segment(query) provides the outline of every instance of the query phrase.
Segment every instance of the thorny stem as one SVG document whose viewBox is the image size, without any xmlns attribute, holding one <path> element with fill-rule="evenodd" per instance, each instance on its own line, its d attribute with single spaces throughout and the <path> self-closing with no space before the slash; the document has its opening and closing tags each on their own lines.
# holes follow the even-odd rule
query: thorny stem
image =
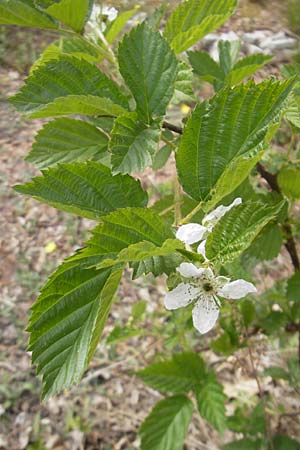
<svg viewBox="0 0 300 450">
<path fill-rule="evenodd" d="M 245 327 L 245 333 L 247 340 L 247 347 L 253 375 L 257 384 L 260 399 L 262 403 L 263 413 L 265 419 L 266 427 L 266 438 L 269 442 L 271 450 L 274 450 L 274 447 L 272 437 L 272 433 L 267 412 L 266 404 L 262 388 L 257 371 L 255 366 L 254 359 L 252 351 L 251 346 L 248 341 L 248 332 L 246 326 Z"/>
</svg>

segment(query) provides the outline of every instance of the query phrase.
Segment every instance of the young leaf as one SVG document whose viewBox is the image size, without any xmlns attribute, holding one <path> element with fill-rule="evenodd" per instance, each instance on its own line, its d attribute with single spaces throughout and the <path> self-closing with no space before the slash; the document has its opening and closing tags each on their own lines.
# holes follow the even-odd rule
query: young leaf
<svg viewBox="0 0 300 450">
<path fill-rule="evenodd" d="M 160 136 L 160 124 L 154 121 L 151 126 L 140 121 L 136 113 L 129 113 L 119 117 L 115 120 L 113 129 L 111 135 L 110 147 L 112 154 L 112 166 L 114 173 L 129 173 L 141 171 L 146 167 L 152 165 L 153 159 L 158 147 Z"/>
<path fill-rule="evenodd" d="M 126 248 L 121 251 L 116 259 L 107 259 L 101 262 L 97 267 L 98 269 L 103 268 L 110 267 L 121 263 L 134 262 L 140 262 L 147 259 L 163 256 L 167 256 L 176 252 L 178 249 L 183 248 L 182 242 L 176 239 L 167 239 L 162 246 L 157 246 L 152 243 L 148 241 L 142 241 L 135 244 L 130 245 Z"/>
<path fill-rule="evenodd" d="M 217 380 L 213 373 L 202 384 L 197 386 L 195 391 L 197 402 L 197 404 L 200 415 L 213 425 L 218 431 L 222 432 L 225 428 L 226 419 L 225 408 L 224 402 L 225 404 L 226 397 L 223 392 L 223 387 Z"/>
<path fill-rule="evenodd" d="M 270 260 L 278 256 L 281 247 L 283 243 L 283 237 L 280 229 L 277 224 L 270 224 L 263 229 L 254 240 L 248 249 L 243 253 L 242 258 L 242 262 L 247 265 L 252 264 L 252 265 L 257 264 L 257 262 L 263 261 Z"/>
<path fill-rule="evenodd" d="M 113 176 L 108 168 L 99 163 L 93 162 L 88 162 L 84 163 L 79 163 L 61 164 L 57 168 L 53 168 L 43 171 L 43 176 L 34 178 L 32 181 L 24 185 L 19 185 L 14 188 L 19 192 L 31 196 L 42 202 L 46 203 L 59 209 L 92 219 L 96 219 L 118 208 L 123 208 L 127 206 L 145 206 L 147 202 L 147 194 L 143 191 L 139 182 L 128 175 L 124 176 L 121 175 Z"/>
<path fill-rule="evenodd" d="M 205 365 L 201 357 L 196 353 L 182 353 L 178 354 L 174 354 L 171 360 L 151 364 L 144 369 L 137 372 L 137 376 L 143 380 L 142 381 L 152 388 L 162 392 L 182 393 L 191 391 L 205 377 L 206 370 Z"/>
<path fill-rule="evenodd" d="M 191 102 L 195 101 L 195 96 L 192 87 L 193 76 L 192 69 L 183 61 L 179 61 L 178 68 L 178 72 L 177 77 L 175 83 L 175 89 L 174 94 L 172 98 L 171 103 L 176 104 L 182 102 Z"/>
<path fill-rule="evenodd" d="M 168 44 L 158 31 L 153 30 L 144 23 L 135 28 L 128 34 L 123 39 L 119 46 L 118 57 L 120 71 L 135 100 L 138 113 L 145 122 L 150 123 L 152 116 L 163 116 L 167 106 L 171 99 L 174 92 L 174 85 L 177 73 L 177 62 L 175 57 Z"/>
<path fill-rule="evenodd" d="M 109 25 L 105 31 L 105 37 L 108 43 L 112 44 L 120 33 L 124 28 L 127 23 L 131 18 L 134 14 L 136 14 L 139 7 L 137 4 L 133 9 L 119 13 L 115 20 L 109 24 Z"/>
<path fill-rule="evenodd" d="M 141 450 L 182 450 L 184 441 L 193 412 L 193 404 L 188 398 L 182 395 L 178 395 L 161 400 L 161 401 L 156 404 L 141 426 L 139 433 L 141 437 Z"/>
<path fill-rule="evenodd" d="M 251 75 L 268 63 L 272 60 L 273 56 L 272 55 L 258 54 L 253 54 L 255 55 L 248 56 L 242 59 L 235 64 L 232 69 L 228 74 L 225 80 L 225 83 L 231 86 L 235 85 L 241 82 L 245 78 Z"/>
<path fill-rule="evenodd" d="M 180 53 L 192 46 L 203 37 L 217 28 L 232 15 L 237 5 L 237 0 L 204 0 L 200 2 L 197 0 L 187 0 L 182 3 L 172 12 L 167 21 L 165 29 L 165 37 L 170 42 L 171 46 L 175 53 Z"/>
<path fill-rule="evenodd" d="M 209 260 L 217 261 L 223 264 L 232 261 L 248 248 L 253 240 L 268 223 L 275 218 L 283 206 L 284 202 L 280 202 L 269 206 L 263 203 L 257 202 L 247 202 L 231 209 L 226 215 L 222 217 L 213 229 L 207 239 L 206 248 L 206 254 Z"/>
<path fill-rule="evenodd" d="M 211 208 L 226 195 L 236 188 L 247 176 L 252 167 L 252 161 L 262 149 L 271 125 L 278 120 L 285 102 L 293 86 L 293 80 L 281 82 L 267 81 L 256 85 L 252 82 L 223 90 L 209 101 L 197 106 L 187 124 L 181 139 L 176 159 L 180 181 L 185 191 L 196 200 L 205 202 L 209 199 Z M 231 178 L 235 181 L 230 183 L 230 189 L 227 185 Z M 233 176 L 238 169 L 239 176 Z M 239 157 L 239 164 L 235 164 Z"/>
<path fill-rule="evenodd" d="M 56 29 L 57 26 L 53 19 L 35 7 L 33 0 L 1 0 L 0 5 L 0 24 L 18 25 L 21 26 L 30 27 L 45 28 Z"/>
<path fill-rule="evenodd" d="M 60 118 L 52 121 L 46 124 L 38 133 L 35 138 L 35 142 L 30 153 L 26 158 L 26 160 L 36 165 L 38 168 L 43 169 L 60 163 L 73 162 L 82 162 L 91 159 L 95 160 L 107 150 L 108 142 L 107 136 L 92 125 L 84 121 L 66 118 Z"/>
<path fill-rule="evenodd" d="M 74 30 L 79 33 L 81 32 L 85 23 L 86 17 L 88 12 L 89 0 L 62 0 L 58 3 L 54 3 L 46 9 L 46 12 L 57 19 L 61 22 Z"/>
<path fill-rule="evenodd" d="M 37 372 L 43 376 L 43 400 L 59 392 L 64 388 L 70 388 L 74 383 L 78 383 L 94 352 L 109 313 L 113 296 L 118 286 L 122 271 L 111 272 L 111 270 L 97 271 L 93 269 L 83 268 L 79 262 L 67 262 L 59 267 L 42 290 L 40 295 L 33 307 L 30 322 L 28 329 L 31 333 L 29 348 L 32 353 L 32 362 L 37 365 Z"/>
<path fill-rule="evenodd" d="M 300 166 L 291 166 L 281 169 L 278 175 L 277 179 L 280 189 L 288 198 L 292 200 L 296 200 L 300 199 Z"/>
<path fill-rule="evenodd" d="M 194 73 L 198 75 L 203 79 L 208 82 L 213 83 L 215 79 L 222 81 L 224 80 L 225 75 L 223 71 L 219 65 L 207 52 L 201 51 L 192 51 L 188 53 L 188 57 L 191 64 L 193 68 Z"/>
<path fill-rule="evenodd" d="M 71 114 L 75 113 L 82 114 L 101 114 L 101 109 L 103 110 L 102 114 L 116 115 L 124 112 L 124 108 L 128 107 L 127 101 L 114 81 L 109 78 L 105 75 L 94 65 L 74 57 L 64 55 L 56 60 L 52 60 L 36 69 L 31 76 L 28 77 L 25 85 L 18 94 L 11 98 L 11 101 L 18 110 L 29 115 L 29 117 L 47 117 L 53 115 Z M 114 109 L 109 113 L 110 109 Z"/>
<path fill-rule="evenodd" d="M 230 72 L 232 68 L 237 61 L 240 50 L 240 46 L 241 46 L 240 42 L 238 39 L 234 41 L 222 40 L 221 39 L 218 43 L 218 47 L 220 63 L 219 62 L 220 66 L 226 75 Z"/>
</svg>

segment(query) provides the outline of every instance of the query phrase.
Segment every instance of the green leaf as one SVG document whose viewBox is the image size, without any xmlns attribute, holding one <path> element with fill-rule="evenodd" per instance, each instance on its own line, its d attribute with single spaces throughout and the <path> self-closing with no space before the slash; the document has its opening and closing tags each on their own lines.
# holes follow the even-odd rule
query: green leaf
<svg viewBox="0 0 300 450">
<path fill-rule="evenodd" d="M 162 20 L 165 14 L 168 7 L 168 3 L 164 3 L 159 6 L 159 7 L 155 9 L 153 13 L 148 16 L 145 20 L 146 20 L 148 26 L 154 30 L 158 30 L 160 26 Z"/>
<path fill-rule="evenodd" d="M 182 450 L 184 441 L 193 412 L 193 404 L 188 398 L 182 395 L 178 395 L 161 400 L 161 401 L 156 404 L 141 426 L 139 433 L 141 437 L 141 450 Z"/>
<path fill-rule="evenodd" d="M 122 327 L 117 325 L 114 328 L 108 336 L 106 340 L 106 344 L 108 345 L 115 344 L 119 342 L 121 342 L 136 336 L 140 334 L 140 330 L 136 330 L 131 326 L 122 326 Z"/>
<path fill-rule="evenodd" d="M 245 78 L 251 75 L 268 63 L 273 59 L 273 55 L 257 54 L 253 54 L 255 55 L 248 56 L 242 59 L 235 64 L 232 69 L 228 74 L 225 80 L 225 83 L 231 86 L 235 85 L 241 82 Z"/>
<path fill-rule="evenodd" d="M 211 374 L 210 377 L 206 378 L 204 383 L 196 387 L 195 394 L 196 394 L 197 404 L 200 415 L 213 425 L 216 429 L 221 432 L 225 429 L 226 421 L 225 407 L 224 402 L 225 404 L 226 397 L 223 392 L 223 387 L 217 380 L 214 374 Z"/>
<path fill-rule="evenodd" d="M 299 272 L 295 272 L 295 274 L 288 280 L 287 289 L 287 299 L 290 301 L 297 302 L 295 303 L 300 302 L 300 274 Z"/>
<path fill-rule="evenodd" d="M 141 300 L 136 303 L 133 304 L 131 312 L 131 315 L 134 322 L 141 320 L 145 313 L 147 308 L 147 301 L 145 300 Z"/>
<path fill-rule="evenodd" d="M 215 79 L 223 81 L 225 76 L 223 71 L 216 61 L 206 52 L 202 51 L 192 51 L 188 53 L 188 57 L 191 64 L 193 68 L 194 73 L 200 76 L 204 80 L 213 83 Z"/>
<path fill-rule="evenodd" d="M 299 128 L 300 128 L 300 100 L 295 97 L 296 98 L 292 99 L 290 104 L 287 110 L 286 111 L 285 117 L 294 127 Z"/>
<path fill-rule="evenodd" d="M 172 148 L 168 145 L 164 145 L 164 146 L 160 148 L 157 152 L 154 157 L 152 166 L 154 170 L 158 170 L 164 167 L 164 166 L 168 160 L 172 152 Z"/>
<path fill-rule="evenodd" d="M 275 82 L 270 80 L 256 85 L 252 82 L 223 90 L 210 100 L 198 105 L 188 121 L 181 139 L 176 159 L 180 182 L 187 193 L 196 200 L 206 202 L 210 199 L 210 204 L 204 207 L 212 207 L 226 195 L 236 188 L 247 176 L 260 151 L 264 148 L 266 140 L 271 137 L 267 135 L 271 125 L 278 121 L 285 102 L 293 86 L 293 81 Z M 231 178 L 235 181 L 230 181 L 230 187 L 226 187 Z M 239 175 L 234 175 L 237 170 Z"/>
<path fill-rule="evenodd" d="M 174 92 L 174 85 L 177 74 L 177 62 L 174 54 L 170 49 L 168 44 L 158 31 L 157 32 L 148 27 L 145 22 L 135 28 L 123 38 L 123 40 L 119 46 L 118 57 L 120 72 L 133 95 L 135 99 L 137 110 L 142 119 L 149 123 L 152 116 L 163 116 L 167 106 L 171 99 Z"/>
<path fill-rule="evenodd" d="M 77 32 L 81 32 L 84 26 L 86 18 L 88 12 L 89 0 L 62 0 L 58 3 L 54 3 L 47 8 L 46 12 Z"/>
<path fill-rule="evenodd" d="M 59 392 L 64 388 L 70 388 L 74 383 L 78 383 L 94 352 L 109 313 L 113 296 L 118 286 L 121 275 L 121 269 L 113 273 L 109 270 L 99 271 L 82 267 L 80 262 L 70 262 L 66 261 L 55 272 L 44 287 L 32 309 L 32 313 L 28 329 L 31 333 L 29 348 L 32 353 L 32 362 L 37 365 L 37 371 L 43 378 L 43 400 Z"/>
<path fill-rule="evenodd" d="M 296 200 L 300 199 L 300 166 L 294 166 L 290 165 L 290 166 L 282 168 L 279 173 L 277 179 L 280 189 L 288 198 L 292 200 Z"/>
<path fill-rule="evenodd" d="M 45 28 L 56 29 L 57 27 L 56 23 L 52 20 L 53 19 L 35 7 L 33 0 L 0 0 L 0 24 L 11 25 L 17 25 L 21 26 L 30 27 Z"/>
<path fill-rule="evenodd" d="M 193 76 L 192 69 L 183 61 L 179 61 L 178 68 L 178 72 L 177 77 L 175 83 L 175 89 L 174 94 L 171 101 L 172 104 L 177 104 L 181 102 L 195 102 L 195 96 L 192 87 Z"/>
<path fill-rule="evenodd" d="M 79 120 L 64 118 L 60 118 L 52 121 L 46 124 L 38 133 L 35 138 L 35 142 L 30 153 L 26 158 L 26 160 L 36 165 L 38 168 L 43 169 L 60 163 L 73 162 L 82 162 L 91 159 L 97 160 L 107 150 L 108 142 L 107 136 L 95 127 L 83 121 Z"/>
<path fill-rule="evenodd" d="M 242 314 L 245 326 L 248 328 L 255 319 L 255 314 L 256 316 L 255 309 L 255 308 L 253 304 L 250 300 L 244 300 L 240 305 L 241 314 Z"/>
<path fill-rule="evenodd" d="M 109 25 L 105 31 L 105 37 L 108 43 L 112 44 L 123 29 L 132 16 L 138 12 L 139 6 L 137 5 L 133 9 L 119 13 L 115 20 L 109 24 Z"/>
<path fill-rule="evenodd" d="M 170 43 L 172 48 L 176 53 L 180 53 L 192 46 L 203 37 L 217 28 L 229 18 L 233 13 L 237 5 L 236 0 L 204 0 L 200 2 L 197 0 L 187 0 L 174 9 L 167 21 L 165 29 L 165 37 Z"/>
<path fill-rule="evenodd" d="M 52 43 L 44 50 L 40 56 L 34 63 L 30 69 L 30 74 L 32 74 L 36 69 L 42 65 L 47 63 L 51 60 L 55 59 L 59 59 L 63 55 L 68 55 L 79 58 L 84 59 L 89 62 L 99 62 L 103 57 L 103 52 L 97 47 L 91 43 L 79 36 L 69 38 L 61 38 L 57 40 Z"/>
<path fill-rule="evenodd" d="M 84 163 L 78 163 L 62 164 L 55 168 L 51 168 L 42 172 L 44 176 L 34 178 L 32 181 L 24 185 L 19 185 L 15 187 L 16 191 L 33 197 L 42 202 L 46 203 L 59 209 L 93 219 L 98 219 L 102 216 L 118 208 L 123 208 L 129 206 L 144 206 L 147 202 L 147 195 L 142 189 L 139 182 L 131 177 L 122 175 L 112 176 L 110 170 L 102 164 L 94 162 L 88 162 Z"/>
<path fill-rule="evenodd" d="M 11 101 L 17 109 L 33 118 L 67 114 L 80 114 L 117 115 L 125 112 L 124 109 L 128 106 L 127 101 L 116 84 L 99 70 L 95 65 L 91 64 L 84 60 L 69 56 L 62 56 L 56 60 L 52 60 L 36 69 L 31 76 L 27 78 L 26 83 L 18 94 L 11 98 Z"/>
<path fill-rule="evenodd" d="M 220 62 L 220 66 L 225 74 L 226 75 L 229 73 L 236 62 L 237 61 L 241 45 L 239 40 L 238 39 L 234 41 L 222 40 L 221 39 L 218 43 L 219 56 Z"/>
<path fill-rule="evenodd" d="M 254 240 L 251 245 L 244 253 L 242 256 L 242 260 L 243 264 L 250 265 L 254 265 L 258 262 L 263 261 L 270 260 L 278 256 L 280 250 L 283 243 L 283 237 L 280 229 L 277 224 L 270 224 L 263 229 Z"/>
<path fill-rule="evenodd" d="M 176 239 L 167 239 L 162 246 L 157 246 L 152 243 L 148 241 L 143 241 L 130 245 L 126 248 L 121 251 L 116 259 L 108 259 L 101 262 L 97 267 L 98 269 L 103 268 L 110 267 L 121 263 L 134 262 L 140 262 L 152 258 L 163 256 L 167 256 L 171 254 L 176 252 L 178 249 L 183 248 L 182 242 Z"/>
<path fill-rule="evenodd" d="M 93 237 L 88 241 L 87 248 L 77 255 L 79 259 L 86 255 L 93 254 L 98 256 L 97 264 L 106 259 L 116 259 L 121 251 L 133 244 L 146 241 L 151 243 L 159 247 L 163 245 L 166 240 L 174 238 L 174 234 L 170 225 L 165 223 L 163 219 L 149 209 L 141 208 L 122 208 L 106 216 L 101 217 L 102 223 L 92 231 Z M 178 261 L 170 261 L 165 257 L 154 257 L 147 260 L 139 262 L 134 266 L 135 272 L 139 275 L 148 271 L 164 271 L 173 270 L 179 265 Z"/>
<path fill-rule="evenodd" d="M 206 247 L 206 254 L 209 260 L 213 260 L 223 264 L 232 261 L 248 248 L 253 240 L 270 221 L 275 219 L 285 202 L 280 202 L 274 205 L 269 206 L 263 203 L 257 202 L 247 202 L 231 209 L 226 215 L 221 218 L 207 238 Z"/>
<path fill-rule="evenodd" d="M 267 368 L 266 368 L 263 373 L 263 376 L 269 376 L 273 378 L 274 379 L 281 379 L 288 380 L 289 378 L 289 374 L 282 368 L 278 366 L 272 366 Z"/>
<path fill-rule="evenodd" d="M 206 371 L 205 365 L 200 355 L 196 353 L 182 353 L 178 354 L 174 354 L 171 360 L 151 364 L 144 369 L 137 372 L 137 376 L 143 380 L 143 382 L 152 388 L 162 392 L 182 393 L 191 391 L 204 378 Z"/>
<path fill-rule="evenodd" d="M 141 171 L 146 167 L 152 165 L 154 156 L 158 148 L 160 136 L 160 124 L 157 122 L 152 123 L 152 125 L 148 125 L 141 121 L 136 113 L 129 113 L 119 117 L 115 120 L 113 129 L 111 135 L 110 147 L 112 154 L 112 166 L 114 173 L 129 173 Z"/>
</svg>

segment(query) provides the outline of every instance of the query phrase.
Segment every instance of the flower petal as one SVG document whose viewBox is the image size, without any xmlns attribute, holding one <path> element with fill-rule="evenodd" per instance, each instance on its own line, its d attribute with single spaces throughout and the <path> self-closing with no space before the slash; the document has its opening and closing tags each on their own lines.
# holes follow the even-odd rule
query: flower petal
<svg viewBox="0 0 300 450">
<path fill-rule="evenodd" d="M 193 320 L 193 324 L 196 329 L 202 334 L 206 333 L 212 329 L 216 322 L 219 314 L 219 309 L 215 303 L 212 296 L 203 296 L 203 298 L 196 303 L 194 307 L 192 312 Z"/>
<path fill-rule="evenodd" d="M 218 295 L 228 299 L 239 299 L 245 296 L 250 293 L 254 293 L 258 291 L 257 290 L 256 288 L 253 284 L 242 279 L 239 279 L 229 283 L 225 284 L 222 288 L 218 290 Z"/>
<path fill-rule="evenodd" d="M 207 230 L 207 228 L 199 224 L 195 223 L 188 223 L 190 224 L 186 224 L 179 227 L 176 234 L 176 238 L 189 245 L 200 241 L 203 237 Z"/>
<path fill-rule="evenodd" d="M 184 277 L 188 278 L 193 277 L 197 278 L 203 274 L 204 270 L 203 268 L 198 268 L 194 265 L 195 264 L 183 262 L 185 263 L 181 263 L 179 267 L 176 270 Z"/>
<path fill-rule="evenodd" d="M 200 292 L 199 288 L 194 288 L 191 284 L 187 283 L 180 283 L 176 288 L 168 292 L 165 297 L 164 301 L 165 309 L 172 310 L 187 306 L 195 299 L 199 296 Z"/>
<path fill-rule="evenodd" d="M 197 249 L 197 253 L 202 255 L 203 256 L 205 261 L 208 261 L 208 257 L 207 259 L 205 251 L 206 240 L 203 240 L 199 245 Z"/>
<path fill-rule="evenodd" d="M 212 211 L 204 217 L 202 223 L 209 228 L 210 232 L 212 230 L 213 226 L 217 223 L 220 218 L 224 216 L 227 212 L 235 206 L 236 206 L 242 203 L 242 199 L 238 196 L 231 204 L 227 206 L 221 205 Z"/>
</svg>

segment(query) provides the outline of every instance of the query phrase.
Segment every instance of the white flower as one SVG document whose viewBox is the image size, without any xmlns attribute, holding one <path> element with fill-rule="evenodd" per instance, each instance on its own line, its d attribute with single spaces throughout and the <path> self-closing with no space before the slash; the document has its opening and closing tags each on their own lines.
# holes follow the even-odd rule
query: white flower
<svg viewBox="0 0 300 450">
<path fill-rule="evenodd" d="M 118 10 L 113 7 L 102 6 L 102 15 L 106 16 L 108 21 L 113 22 L 111 21 L 115 20 L 118 14 Z"/>
<path fill-rule="evenodd" d="M 186 306 L 195 301 L 192 313 L 194 327 L 202 334 L 211 330 L 215 324 L 218 317 L 221 304 L 218 296 L 228 299 L 239 299 L 250 293 L 256 293 L 256 287 L 252 284 L 242 279 L 231 282 L 230 279 L 222 276 L 215 276 L 213 272 L 210 268 L 197 268 L 194 264 L 183 262 L 177 269 L 181 276 L 186 279 L 175 288 L 167 293 L 164 300 L 165 309 L 172 310 Z"/>
<path fill-rule="evenodd" d="M 216 224 L 229 210 L 238 205 L 242 203 L 242 198 L 236 198 L 231 204 L 227 206 L 221 205 L 212 211 L 203 218 L 201 225 L 196 223 L 191 223 L 180 226 L 177 231 L 176 236 L 177 238 L 186 244 L 190 245 L 201 241 L 206 238 Z M 199 250 L 198 253 L 202 253 Z"/>
<path fill-rule="evenodd" d="M 118 12 L 114 7 L 109 7 L 105 6 L 101 7 L 98 5 L 94 5 L 88 22 L 92 29 L 95 31 L 100 27 L 101 31 L 104 32 L 106 28 L 105 20 L 104 22 L 103 20 L 103 16 L 107 21 L 111 22 L 117 18 Z M 100 18 L 102 22 L 101 24 L 100 22 Z"/>
</svg>

